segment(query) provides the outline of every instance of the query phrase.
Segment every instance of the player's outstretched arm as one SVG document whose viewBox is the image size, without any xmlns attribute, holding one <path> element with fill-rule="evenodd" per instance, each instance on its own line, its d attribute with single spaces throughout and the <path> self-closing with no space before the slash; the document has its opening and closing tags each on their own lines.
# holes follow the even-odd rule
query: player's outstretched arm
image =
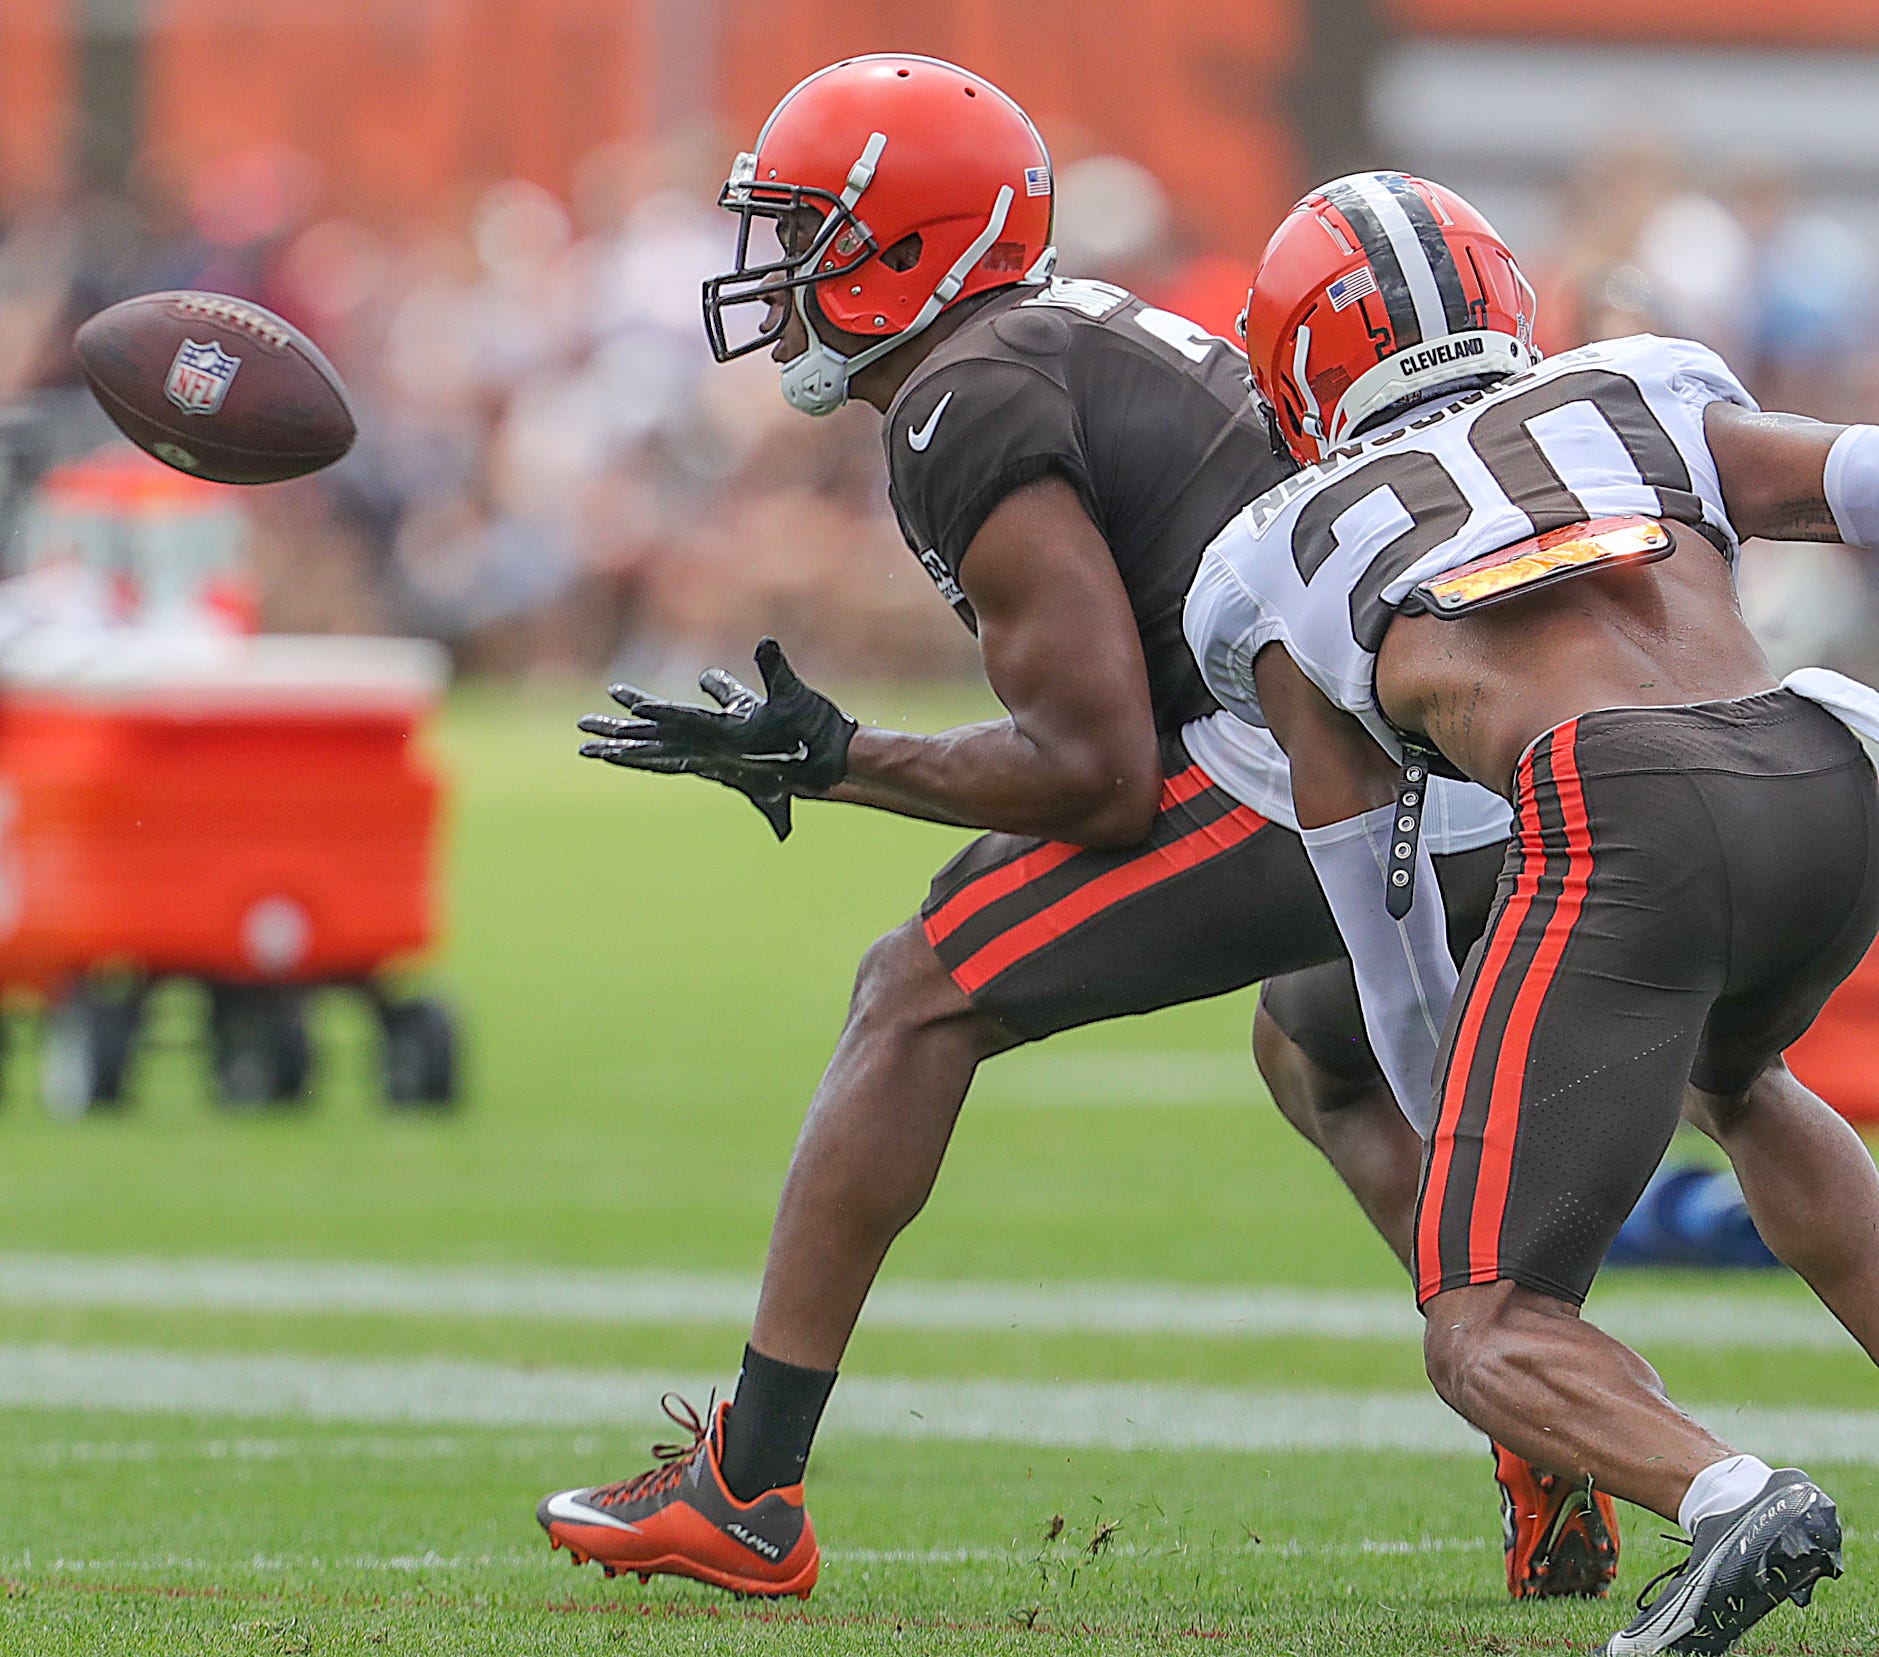
<svg viewBox="0 0 1879 1657">
<path fill-rule="evenodd" d="M 794 790 L 820 791 L 840 778 L 855 723 L 826 697 L 801 683 L 776 640 L 765 638 L 757 646 L 756 659 L 765 689 L 762 696 L 721 668 L 706 669 L 698 683 L 717 706 L 670 702 L 626 684 L 611 685 L 609 694 L 633 717 L 594 714 L 581 718 L 578 727 L 592 739 L 581 746 L 581 755 L 629 769 L 658 774 L 696 774 L 747 796 L 781 841 L 792 831 L 790 801 Z"/>
<path fill-rule="evenodd" d="M 849 744 L 847 776 L 831 797 L 920 817 L 1092 846 L 1132 845 L 1150 832 L 1161 792 L 1160 757 L 1138 627 L 1110 550 L 1073 487 L 1053 475 L 1007 494 L 982 525 L 960 563 L 959 580 L 976 613 L 987 678 L 1011 717 L 928 736 L 862 728 Z"/>
<path fill-rule="evenodd" d="M 989 516 L 962 560 L 961 582 L 976 611 L 988 677 L 1011 717 L 929 736 L 856 727 L 832 702 L 800 681 L 771 639 L 758 646 L 763 697 L 714 668 L 700 682 L 719 708 L 663 701 L 624 685 L 613 692 L 634 717 L 591 715 L 581 721 L 586 755 L 645 772 L 702 774 L 748 795 L 782 838 L 788 832 L 790 796 L 823 796 L 932 820 L 1098 846 L 1134 844 L 1152 828 L 1161 786 L 1159 751 L 1137 625 L 1109 550 L 1073 489 L 1052 478 L 1014 490 Z"/>
<path fill-rule="evenodd" d="M 1739 536 L 1789 540 L 1841 541 L 1854 546 L 1879 549 L 1879 426 L 1838 426 L 1797 415 L 1756 412 L 1727 401 L 1716 401 L 1705 412 L 1705 433 L 1732 523 Z"/>
<path fill-rule="evenodd" d="M 1400 1109 L 1425 1139 L 1433 1126 L 1435 1065 L 1443 1022 L 1458 980 L 1448 944 L 1444 909 L 1429 852 L 1418 838 L 1410 906 L 1400 917 L 1389 912 L 1391 849 L 1415 826 L 1398 816 L 1399 767 L 1358 720 L 1333 705 L 1279 644 L 1267 644 L 1253 663 L 1258 703 L 1290 761 L 1295 809 L 1307 851 L 1353 964 L 1366 1031 Z"/>
</svg>

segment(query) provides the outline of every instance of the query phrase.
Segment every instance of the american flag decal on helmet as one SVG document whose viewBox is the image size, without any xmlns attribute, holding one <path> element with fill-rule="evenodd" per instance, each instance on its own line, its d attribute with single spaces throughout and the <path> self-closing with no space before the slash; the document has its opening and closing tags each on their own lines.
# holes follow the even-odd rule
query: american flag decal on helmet
<svg viewBox="0 0 1879 1657">
<path fill-rule="evenodd" d="M 1472 321 L 1455 256 L 1431 207 L 1403 175 L 1395 173 L 1355 174 L 1323 187 L 1324 200 L 1340 215 L 1363 250 L 1387 314 L 1395 348 L 1400 349 L 1471 328 Z"/>
<path fill-rule="evenodd" d="M 1026 195 L 1030 197 L 1049 195 L 1051 191 L 1051 179 L 1050 170 L 1047 165 L 1027 167 L 1024 174 Z"/>
<path fill-rule="evenodd" d="M 1334 282 L 1327 288 L 1326 295 L 1335 311 L 1340 312 L 1352 303 L 1366 296 L 1377 294 L 1377 285 L 1375 277 L 1369 266 L 1365 265 Z"/>
</svg>

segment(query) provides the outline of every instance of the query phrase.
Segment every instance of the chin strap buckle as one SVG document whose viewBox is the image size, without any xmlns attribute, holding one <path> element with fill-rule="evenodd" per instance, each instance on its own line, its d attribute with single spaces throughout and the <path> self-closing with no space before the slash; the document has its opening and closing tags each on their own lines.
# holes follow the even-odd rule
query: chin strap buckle
<svg viewBox="0 0 1879 1657">
<path fill-rule="evenodd" d="M 1386 909 L 1392 919 L 1400 921 L 1410 912 L 1414 898 L 1415 872 L 1422 819 L 1429 781 L 1429 770 L 1422 756 L 1414 750 L 1408 750 L 1400 773 L 1386 865 Z"/>
<path fill-rule="evenodd" d="M 843 206 L 852 210 L 872 181 L 887 143 L 887 136 L 875 131 L 870 136 L 862 152 L 851 168 L 840 197 Z"/>
</svg>

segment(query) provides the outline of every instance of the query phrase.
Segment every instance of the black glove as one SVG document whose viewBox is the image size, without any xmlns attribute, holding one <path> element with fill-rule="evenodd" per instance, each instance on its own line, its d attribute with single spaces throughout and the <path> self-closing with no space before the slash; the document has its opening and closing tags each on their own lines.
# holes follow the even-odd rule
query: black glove
<svg viewBox="0 0 1879 1657">
<path fill-rule="evenodd" d="M 613 687 L 612 694 L 637 717 L 629 721 L 582 722 L 590 734 L 639 745 L 639 760 L 661 759 L 686 762 L 730 760 L 764 769 L 777 789 L 797 793 L 823 793 L 837 785 L 846 774 L 848 747 L 857 726 L 832 701 L 801 683 L 774 638 L 764 638 L 754 653 L 766 694 L 760 699 L 722 670 L 709 670 L 699 683 L 722 706 L 718 709 L 656 699 L 625 685 Z"/>
<path fill-rule="evenodd" d="M 581 754 L 628 768 L 659 774 L 693 774 L 715 781 L 744 795 L 763 816 L 779 842 L 787 839 L 792 827 L 790 795 L 766 768 L 737 760 L 669 754 L 661 744 L 622 736 L 638 723 L 604 715 L 588 715 L 579 722 L 580 730 L 607 739 L 583 744 Z M 712 668 L 701 674 L 700 687 L 730 713 L 747 713 L 761 703 L 757 694 L 724 670 Z M 614 685 L 609 692 L 626 707 L 633 708 L 653 699 L 629 685 Z"/>
<path fill-rule="evenodd" d="M 723 710 L 665 701 L 626 685 L 610 687 L 613 697 L 637 717 L 630 720 L 594 714 L 580 720 L 580 729 L 601 740 L 582 745 L 581 754 L 645 772 L 699 774 L 745 794 L 765 817 L 780 841 L 789 834 L 791 792 L 823 792 L 845 775 L 848 744 L 857 725 L 825 697 L 802 684 L 773 639 L 765 638 L 755 654 L 768 696 L 762 698 L 723 669 L 707 669 L 699 685 Z"/>
</svg>

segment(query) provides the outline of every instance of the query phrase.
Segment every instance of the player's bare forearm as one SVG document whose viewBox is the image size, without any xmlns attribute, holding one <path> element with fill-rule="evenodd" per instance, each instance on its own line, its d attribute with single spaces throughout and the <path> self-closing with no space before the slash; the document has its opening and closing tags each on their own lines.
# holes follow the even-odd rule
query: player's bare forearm
<svg viewBox="0 0 1879 1657">
<path fill-rule="evenodd" d="M 1131 846 L 1149 835 L 1158 809 L 1162 783 L 1160 751 L 1138 624 L 1114 559 L 1075 489 L 1049 475 L 1011 491 L 988 516 L 962 557 L 959 580 L 976 613 L 987 677 L 1010 717 L 923 736 L 860 727 L 842 731 L 840 779 L 824 790 L 785 781 L 791 791 L 939 822 L 1097 847 Z M 626 744 L 645 727 L 613 733 Z M 704 734 L 717 733 L 721 723 L 706 715 Z M 698 723 L 682 710 L 662 717 Z"/>
<path fill-rule="evenodd" d="M 939 821 L 1096 847 L 1134 845 L 1152 829 L 1161 790 L 1160 756 L 1139 630 L 1114 559 L 1078 494 L 1066 481 L 1051 475 L 1014 490 L 989 514 L 960 561 L 959 580 L 977 615 L 986 676 L 1010 718 L 921 737 L 865 728 L 850 743 L 846 776 L 831 797 Z"/>
<path fill-rule="evenodd" d="M 1705 436 L 1716 463 L 1731 521 L 1740 536 L 1781 540 L 1834 542 L 1841 539 L 1841 530 L 1826 499 L 1824 478 L 1827 456 L 1844 427 L 1793 414 L 1755 412 L 1731 403 L 1717 401 L 1705 413 Z"/>
<path fill-rule="evenodd" d="M 1274 735 L 1290 759 L 1295 807 L 1302 828 L 1316 828 L 1356 817 L 1395 800 L 1397 765 L 1356 718 L 1335 707 L 1279 645 L 1266 645 L 1254 662 L 1257 695 Z"/>
<path fill-rule="evenodd" d="M 1117 778 L 1109 795 L 1090 779 L 1100 761 L 1095 755 L 1056 755 L 1029 738 L 1013 721 L 1000 719 L 923 736 L 863 727 L 850 742 L 848 777 L 825 797 L 941 823 L 1085 844 L 1125 844 L 1139 838 L 1132 812 L 1111 809 L 1126 792 L 1125 780 Z"/>
</svg>

